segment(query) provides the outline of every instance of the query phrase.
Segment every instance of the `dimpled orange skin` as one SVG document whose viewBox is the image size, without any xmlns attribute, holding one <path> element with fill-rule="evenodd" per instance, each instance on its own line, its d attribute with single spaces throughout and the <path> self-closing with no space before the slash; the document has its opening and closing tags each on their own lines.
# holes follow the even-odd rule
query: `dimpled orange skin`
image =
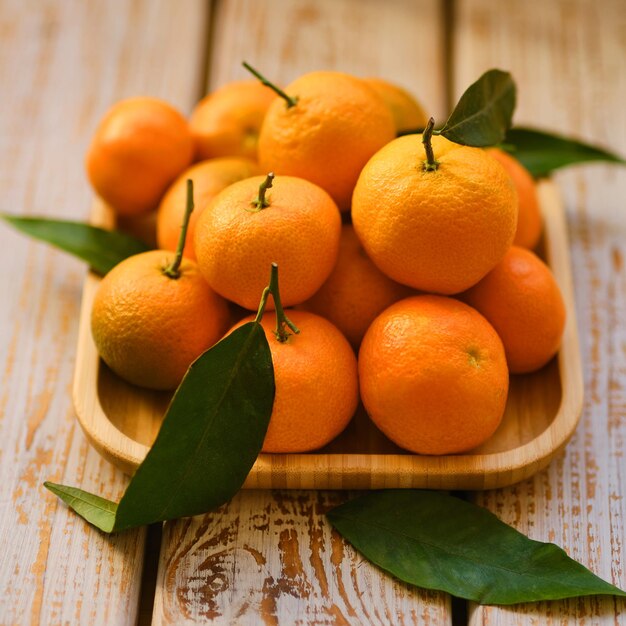
<svg viewBox="0 0 626 626">
<path fill-rule="evenodd" d="M 358 347 L 367 329 L 376 316 L 391 304 L 412 294 L 412 289 L 393 281 L 381 272 L 366 255 L 351 225 L 343 225 L 338 258 L 332 273 L 315 295 L 300 306 L 304 309 L 325 317 L 338 327 L 354 347 Z"/>
<path fill-rule="evenodd" d="M 533 250 L 538 244 L 542 230 L 542 220 L 535 182 L 526 168 L 512 156 L 497 148 L 486 150 L 490 155 L 498 160 L 511 176 L 518 195 L 518 223 L 513 244 Z"/>
<path fill-rule="evenodd" d="M 385 101 L 393 116 L 396 128 L 396 134 L 406 131 L 419 129 L 423 129 L 427 124 L 428 118 L 422 107 L 409 92 L 401 87 L 383 79 L 377 78 L 368 78 L 363 80 Z"/>
<path fill-rule="evenodd" d="M 155 208 L 169 184 L 191 163 L 193 155 L 193 141 L 186 121 L 183 116 L 166 102 L 154 98 L 138 97 L 117 102 L 107 113 L 100 123 L 89 147 L 86 159 L 87 172 L 91 183 L 98 194 L 120 215 L 128 216 L 141 214 Z"/>
<path fill-rule="evenodd" d="M 158 248 L 175 251 L 177 247 L 186 207 L 187 179 L 193 180 L 195 206 L 190 218 L 184 252 L 184 256 L 196 260 L 193 245 L 193 238 L 196 222 L 201 212 L 212 198 L 228 186 L 240 180 L 260 174 L 260 170 L 257 164 L 249 159 L 235 157 L 206 160 L 196 164 L 184 171 L 169 188 L 158 207 L 156 224 Z"/>
<path fill-rule="evenodd" d="M 305 74 L 284 89 L 288 96 L 298 98 L 297 105 L 288 108 L 283 98 L 277 98 L 270 107 L 261 129 L 258 150 L 260 163 L 264 171 L 274 171 L 277 175 L 284 174 L 301 177 L 316 183 L 328 191 L 342 211 L 348 211 L 354 186 L 361 170 L 369 158 L 380 148 L 395 137 L 395 124 L 390 111 L 381 98 L 363 81 L 343 73 L 321 71 Z"/>
<path fill-rule="evenodd" d="M 300 334 L 290 336 L 284 344 L 275 338 L 276 317 L 274 313 L 266 311 L 261 322 L 271 349 L 274 371 L 276 392 L 269 426 L 262 451 L 272 453 L 304 452 L 317 449 L 332 441 L 348 424 L 356 410 L 358 402 L 358 381 L 356 357 L 348 342 L 338 329 L 326 320 L 307 311 L 286 311 L 288 317 L 300 329 Z M 240 322 L 237 327 L 255 318 L 251 316 Z"/>
<path fill-rule="evenodd" d="M 545 365 L 558 351 L 565 324 L 566 314 L 564 302 L 558 286 L 549 268 L 533 253 L 521 247 L 513 246 L 498 265 L 480 282 L 461 296 L 463 300 L 473 306 L 489 320 L 502 339 L 511 373 L 525 373 L 534 371 Z"/>
<path fill-rule="evenodd" d="M 193 261 L 182 259 L 179 278 L 173 279 L 164 275 L 162 271 L 172 260 L 175 254 L 168 251 L 154 250 L 130 257 L 113 268 L 101 281 L 94 300 L 91 319 L 92 332 L 95 344 L 101 357 L 114 372 L 127 381 L 139 386 L 154 389 L 173 389 L 178 386 L 190 364 L 221 337 L 228 324 L 228 309 L 225 301 L 210 290 Z"/>
<path fill-rule="evenodd" d="M 465 290 L 477 282 L 498 263 L 512 243 L 517 223 L 517 198 L 512 182 L 502 166 L 482 149 L 457 145 L 435 135 L 432 141 L 434 155 L 439 164 L 437 171 L 424 171 L 425 152 L 419 135 L 408 135 L 396 139 L 378 152 L 365 166 L 354 190 L 352 216 L 354 228 L 369 256 L 380 270 L 396 281 L 420 290 L 443 294 L 453 294 Z"/>
<path fill-rule="evenodd" d="M 272 90 L 257 81 L 237 81 L 229 83 L 202 99 L 192 112 L 189 124 L 194 140 L 196 160 L 228 156 L 237 156 L 256 160 L 259 131 L 268 108 L 277 95 Z"/>
<path fill-rule="evenodd" d="M 258 176 L 234 184 L 218 194 L 201 214 L 196 225 L 194 245 L 200 270 L 211 287 L 224 297 L 250 310 L 256 310 L 263 290 L 267 284 L 271 263 L 276 262 L 280 270 L 281 299 L 284 306 L 300 304 L 318 290 L 332 271 L 337 258 L 341 228 L 341 218 L 337 207 L 330 196 L 321 188 L 305 180 L 288 176 L 276 176 L 266 196 L 270 205 L 262 210 L 254 210 L 252 203 L 258 195 L 259 187 L 266 177 Z"/>
<path fill-rule="evenodd" d="M 464 452 L 481 444 L 494 433 L 501 421 L 505 409 L 509 379 L 503 346 L 495 330 L 478 312 L 457 300 L 440 296 L 423 295 L 409 298 L 396 303 L 387 309 L 372 323 L 363 340 L 359 354 L 359 377 L 362 399 L 367 412 L 378 428 L 400 447 L 419 454 L 438 455 Z"/>
</svg>

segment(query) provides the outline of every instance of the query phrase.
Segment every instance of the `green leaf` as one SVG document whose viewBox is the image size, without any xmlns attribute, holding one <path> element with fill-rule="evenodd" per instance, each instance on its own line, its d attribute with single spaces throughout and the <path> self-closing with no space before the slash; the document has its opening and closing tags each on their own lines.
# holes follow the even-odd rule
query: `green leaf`
<svg viewBox="0 0 626 626">
<path fill-rule="evenodd" d="M 595 161 L 603 161 L 625 165 L 626 160 L 615 154 L 598 147 L 559 135 L 531 128 L 516 127 L 509 130 L 506 136 L 505 143 L 502 147 L 509 152 L 523 164 L 531 173 L 535 177 L 545 177 L 555 170 L 570 165 Z"/>
<path fill-rule="evenodd" d="M 104 275 L 120 262 L 128 257 L 149 250 L 147 245 L 131 236 L 117 231 L 111 231 L 96 227 L 80 222 L 28 217 L 21 217 L 4 214 L 0 214 L 1 218 L 25 234 L 53 245 L 87 262 L 93 270 L 100 274 Z"/>
<path fill-rule="evenodd" d="M 46 483 L 46 487 L 58 495 L 81 516 L 105 532 L 113 532 L 160 521 L 204 513 L 228 501 L 241 487 L 261 449 L 272 410 L 275 386 L 270 349 L 261 326 L 256 322 L 250 322 L 237 329 L 206 352 L 193 363 L 175 394 L 169 407 L 156 440 L 117 504 L 77 489 Z"/>
<path fill-rule="evenodd" d="M 484 604 L 507 604 L 601 594 L 626 596 L 625 592 L 599 578 L 583 566 L 570 558 L 558 546 L 531 540 L 501 521 L 487 510 L 451 496 L 431 491 L 392 490 L 380 492 L 373 492 L 332 509 L 327 515 L 333 526 L 368 559 L 402 580 L 424 588 L 444 591 L 456 596 Z"/>
<path fill-rule="evenodd" d="M 111 501 L 96 495 L 89 493 L 77 488 L 57 484 L 46 481 L 44 486 L 64 501 L 67 505 L 78 513 L 89 522 L 106 532 L 111 532 L 115 523 L 117 504 Z"/>
<path fill-rule="evenodd" d="M 512 117 L 516 102 L 516 87 L 511 75 L 507 72 L 496 69 L 491 69 L 485 73 L 465 91 L 443 128 L 435 132 L 458 144 L 480 147 L 492 146 L 502 142 L 512 122 Z"/>
</svg>

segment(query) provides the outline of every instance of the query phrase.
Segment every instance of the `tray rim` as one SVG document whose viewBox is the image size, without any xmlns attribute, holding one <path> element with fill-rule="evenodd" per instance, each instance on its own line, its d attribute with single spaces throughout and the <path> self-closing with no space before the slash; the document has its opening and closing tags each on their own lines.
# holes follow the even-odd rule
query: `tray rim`
<svg viewBox="0 0 626 626">
<path fill-rule="evenodd" d="M 582 411 L 583 399 L 582 367 L 574 302 L 573 283 L 565 213 L 559 189 L 552 180 L 539 182 L 538 188 L 544 221 L 546 261 L 551 268 L 562 292 L 567 311 L 567 318 L 562 343 L 557 357 L 561 382 L 561 403 L 551 424 L 535 438 L 524 444 L 503 452 L 436 456 L 425 456 L 406 454 L 344 454 L 340 453 L 260 454 L 244 484 L 243 489 L 286 488 L 370 489 L 389 488 L 485 489 L 507 486 L 529 477 L 546 466 L 565 446 L 575 430 Z M 128 437 L 109 420 L 101 405 L 97 391 L 92 394 L 84 394 L 85 385 L 95 384 L 90 375 L 93 370 L 97 373 L 100 361 L 91 337 L 90 322 L 91 303 L 100 278 L 90 271 L 84 282 L 79 325 L 75 372 L 72 393 L 77 418 L 88 439 L 101 455 L 127 473 L 132 474 L 150 448 Z M 91 223 L 105 227 L 113 226 L 113 215 L 101 201 L 96 201 L 91 216 Z M 95 358 L 98 364 L 95 368 L 84 367 Z"/>
</svg>

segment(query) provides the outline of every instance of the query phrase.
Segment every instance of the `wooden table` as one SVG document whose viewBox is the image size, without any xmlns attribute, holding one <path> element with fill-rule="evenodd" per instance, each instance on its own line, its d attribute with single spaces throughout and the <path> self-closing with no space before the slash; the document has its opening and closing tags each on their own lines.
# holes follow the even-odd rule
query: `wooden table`
<svg viewBox="0 0 626 626">
<path fill-rule="evenodd" d="M 0 185 L 3 211 L 86 220 L 92 195 L 82 169 L 86 145 L 100 116 L 116 99 L 141 93 L 164 97 L 186 113 L 206 90 L 245 75 L 239 64 L 245 58 L 284 84 L 304 71 L 322 68 L 386 77 L 410 88 L 441 121 L 450 104 L 483 70 L 495 66 L 511 70 L 519 85 L 518 123 L 531 123 L 600 142 L 626 155 L 626 11 L 621 0 L 412 1 L 340 0 L 135 0 L 0 0 L 0 81 L 2 96 L 0 123 Z M 3 368 L 0 403 L 0 624 L 252 624 L 563 624 L 626 624 L 626 603 L 609 596 L 505 608 L 477 607 L 401 584 L 370 565 L 330 529 L 323 512 L 351 495 L 337 492 L 242 492 L 218 512 L 110 537 L 95 531 L 41 487 L 44 479 L 73 484 L 115 499 L 122 493 L 127 479 L 90 449 L 74 418 L 70 393 L 84 265 L 70 257 L 0 226 L 0 352 Z M 565 454 L 533 479 L 506 489 L 471 496 L 532 538 L 556 542 L 599 575 L 625 589 L 626 438 L 626 177 L 620 168 L 595 165 L 558 175 L 567 207 L 584 366 L 585 404 L 581 423 Z"/>
</svg>

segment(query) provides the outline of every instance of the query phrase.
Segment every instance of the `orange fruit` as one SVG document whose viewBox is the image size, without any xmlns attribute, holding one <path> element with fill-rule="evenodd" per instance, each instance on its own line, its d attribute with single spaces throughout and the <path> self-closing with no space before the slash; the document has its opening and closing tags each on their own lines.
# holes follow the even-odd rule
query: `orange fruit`
<svg viewBox="0 0 626 626">
<path fill-rule="evenodd" d="M 343 225 L 337 262 L 330 276 L 318 291 L 299 307 L 325 317 L 338 327 L 354 347 L 358 347 L 367 329 L 376 316 L 391 304 L 412 294 L 410 289 L 391 280 L 378 269 L 367 256 L 351 225 Z"/>
<path fill-rule="evenodd" d="M 193 156 L 193 142 L 185 118 L 166 102 L 154 98 L 138 97 L 118 102 L 109 110 L 100 123 L 93 138 L 86 157 L 86 165 L 89 178 L 96 192 L 120 215 L 137 215 L 155 208 L 170 182 L 190 164 Z"/>
<path fill-rule="evenodd" d="M 566 310 L 560 290 L 549 268 L 533 252 L 514 245 L 491 272 L 476 285 L 462 295 L 462 299 L 482 313 L 494 327 L 502 339 L 510 371 L 514 373 L 524 373 L 536 370 L 546 364 L 558 351 L 565 324 Z"/>
<path fill-rule="evenodd" d="M 128 382 L 152 389 L 172 389 L 178 386 L 190 364 L 221 337 L 228 323 L 228 309 L 224 300 L 212 292 L 201 276 L 194 261 L 182 259 L 178 278 L 170 278 L 164 272 L 175 256 L 172 251 L 154 250 L 130 257 L 118 264 L 101 281 L 94 300 L 91 319 L 92 334 L 100 356 L 113 371 Z"/>
<path fill-rule="evenodd" d="M 305 311 L 287 311 L 289 318 L 300 330 L 299 335 L 290 335 L 284 343 L 275 337 L 276 317 L 275 312 L 265 312 L 262 323 L 272 354 L 276 390 L 272 414 L 262 451 L 274 453 L 303 452 L 320 448 L 336 437 L 347 425 L 355 412 L 358 402 L 358 382 L 356 357 L 349 343 L 335 326 L 323 318 Z M 253 315 L 240 322 L 237 326 L 253 320 Z"/>
<path fill-rule="evenodd" d="M 340 72 L 317 71 L 304 75 L 285 88 L 286 94 L 297 101 L 293 106 L 288 106 L 282 98 L 276 98 L 269 109 L 261 129 L 258 148 L 260 164 L 265 171 L 273 171 L 278 175 L 285 174 L 304 178 L 324 188 L 333 198 L 342 211 L 349 210 L 353 189 L 362 168 L 372 155 L 395 136 L 395 127 L 392 115 L 383 101 L 364 81 Z"/>
<path fill-rule="evenodd" d="M 191 215 L 184 253 L 188 258 L 195 259 L 195 253 L 193 247 L 193 236 L 195 229 L 195 224 L 200 214 L 209 201 L 223 189 L 237 181 L 259 174 L 260 170 L 255 162 L 244 158 L 233 157 L 212 159 L 195 164 L 183 172 L 168 189 L 158 208 L 156 225 L 158 248 L 176 251 L 185 209 L 186 187 L 188 178 L 194 181 L 194 193 L 196 208 Z"/>
<path fill-rule="evenodd" d="M 454 299 L 429 295 L 419 295 L 397 302 L 387 309 L 372 323 L 363 340 L 359 354 L 359 378 L 362 399 L 367 412 L 379 429 L 400 447 L 419 454 L 448 454 L 462 452 L 478 446 L 493 434 L 501 421 L 505 409 L 509 379 L 503 346 L 495 330 L 476 310 Z"/>
<path fill-rule="evenodd" d="M 465 290 L 477 282 L 498 263 L 512 243 L 517 221 L 517 200 L 513 184 L 503 168 L 482 149 L 457 145 L 439 136 L 432 137 L 432 145 L 438 165 L 435 171 L 425 171 L 426 156 L 421 135 L 408 135 L 394 140 L 374 155 L 363 169 L 354 191 L 352 213 L 354 227 L 368 255 L 380 270 L 396 281 L 420 290 L 444 294 L 453 294 Z"/>
<path fill-rule="evenodd" d="M 258 137 L 263 120 L 269 106 L 276 96 L 272 90 L 256 81 L 236 81 L 227 84 L 202 99 L 196 106 L 191 115 L 189 124 L 194 141 L 196 159 L 200 160 L 218 157 L 235 156 L 256 160 Z"/>
<path fill-rule="evenodd" d="M 542 231 L 542 219 L 539 206 L 539 202 L 535 183 L 529 172 L 517 159 L 498 148 L 493 148 L 486 150 L 490 155 L 498 160 L 511 177 L 518 196 L 518 223 L 513 244 L 530 249 L 536 248 Z"/>
<path fill-rule="evenodd" d="M 259 197 L 261 184 L 267 182 L 263 175 L 235 183 L 218 194 L 202 212 L 196 224 L 194 244 L 199 268 L 212 289 L 226 298 L 246 308 L 255 310 L 267 281 L 267 269 L 274 261 L 281 269 L 281 293 L 284 306 L 300 304 L 318 290 L 330 274 L 337 258 L 341 228 L 340 214 L 331 197 L 321 188 L 306 180 L 288 176 L 277 176 L 267 194 L 265 208 L 259 208 L 254 201 Z"/>
<path fill-rule="evenodd" d="M 384 101 L 389 108 L 393 116 L 396 129 L 396 134 L 411 130 L 422 129 L 427 125 L 428 118 L 422 107 L 412 95 L 405 89 L 386 80 L 378 78 L 366 78 L 365 81 Z"/>
</svg>

